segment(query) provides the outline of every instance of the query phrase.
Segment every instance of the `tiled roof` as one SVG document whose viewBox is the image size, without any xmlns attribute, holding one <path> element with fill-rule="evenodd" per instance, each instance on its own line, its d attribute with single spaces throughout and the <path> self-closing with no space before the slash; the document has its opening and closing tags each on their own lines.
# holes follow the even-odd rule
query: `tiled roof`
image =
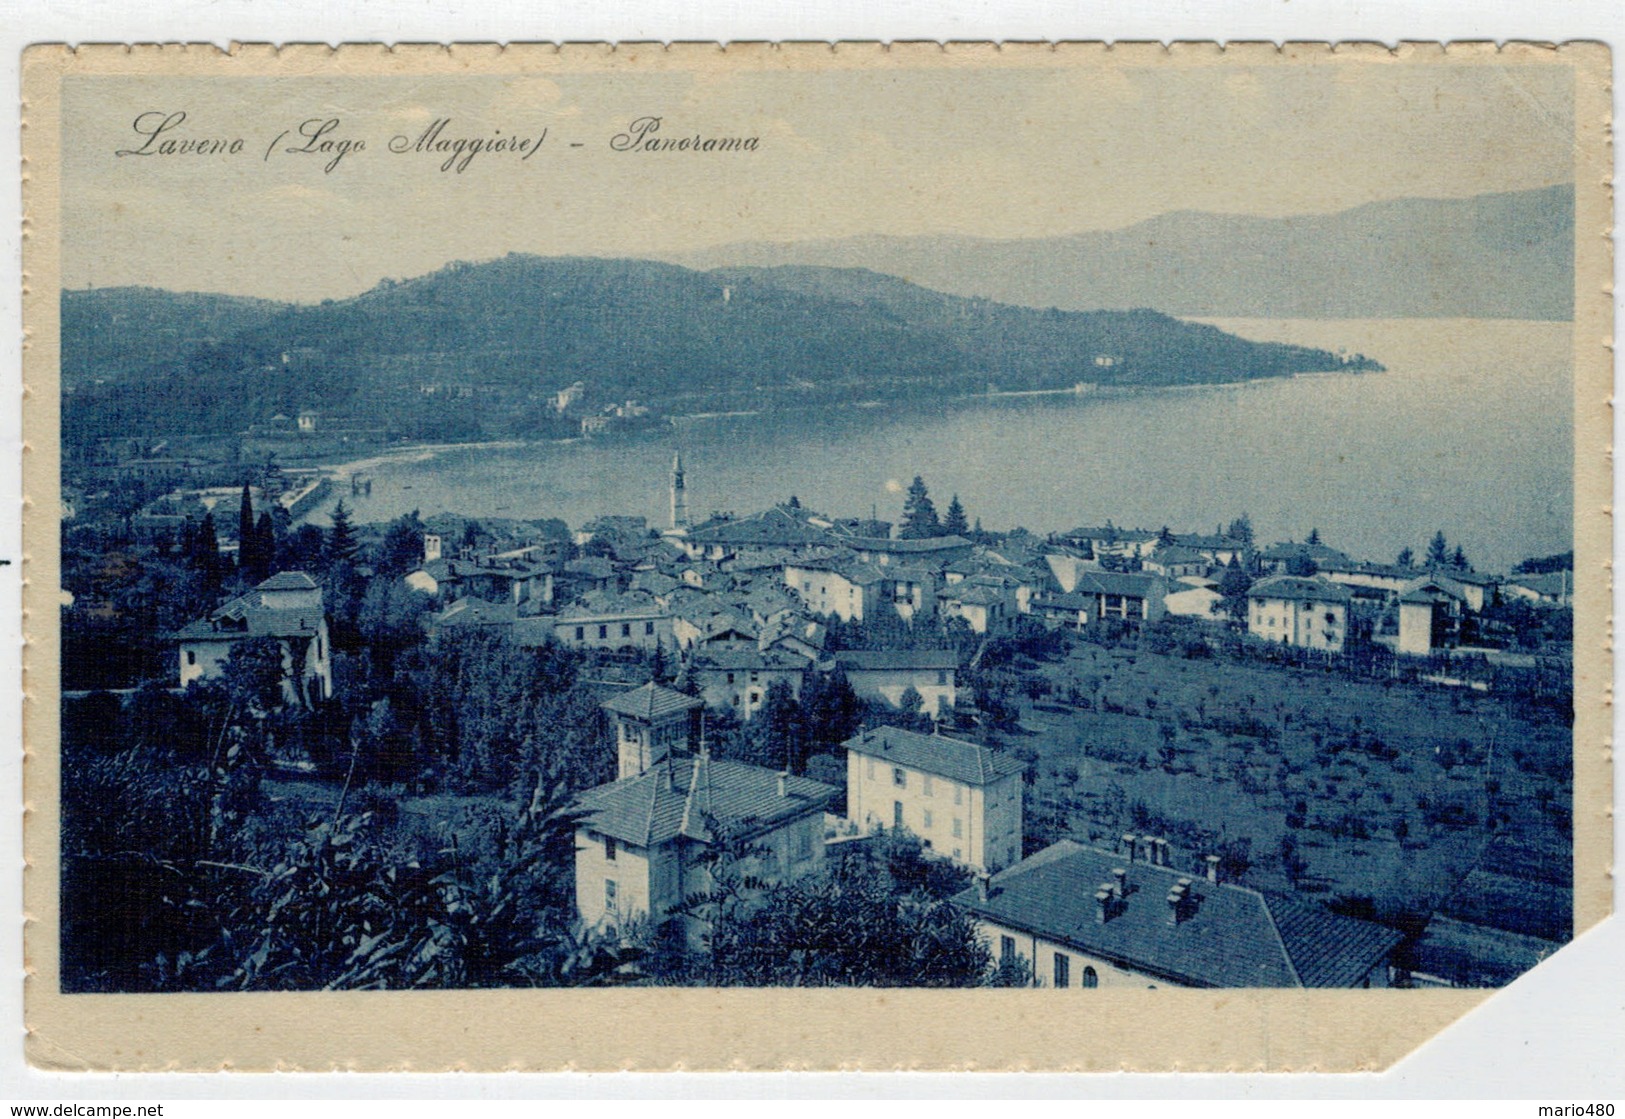
<svg viewBox="0 0 1625 1119">
<path fill-rule="evenodd" d="M 1093 597 L 1077 593 L 1061 593 L 1035 597 L 1032 603 L 1034 610 L 1090 611 L 1095 603 Z"/>
<path fill-rule="evenodd" d="M 174 639 L 184 641 L 217 640 L 231 641 L 256 637 L 314 637 L 324 620 L 324 611 L 319 598 L 315 605 L 291 607 L 272 607 L 264 605 L 261 599 L 261 590 L 316 590 L 317 585 L 301 575 L 310 584 L 268 588 L 262 584 L 251 591 L 229 601 L 212 612 L 209 617 L 195 620 L 173 635 Z"/>
<path fill-rule="evenodd" d="M 1288 894 L 1268 893 L 1263 895 L 1277 931 L 1303 986 L 1307 988 L 1341 988 L 1355 986 L 1369 971 L 1373 962 L 1387 955 L 1402 939 L 1402 935 L 1386 926 L 1340 916 L 1319 905 Z"/>
<path fill-rule="evenodd" d="M 713 522 L 691 529 L 687 534 L 687 539 L 694 542 L 739 546 L 799 546 L 828 543 L 831 537 L 829 531 L 809 525 L 783 509 L 775 508 L 756 515 L 735 520 Z"/>
<path fill-rule="evenodd" d="M 560 622 L 632 617 L 641 618 L 668 616 L 666 612 L 644 592 L 633 592 L 623 595 L 603 594 L 594 591 L 583 597 L 581 601 L 563 609 L 559 614 Z"/>
<path fill-rule="evenodd" d="M 837 652 L 834 657 L 844 669 L 862 671 L 907 670 L 920 669 L 937 670 L 958 668 L 958 655 L 953 649 L 890 649 L 886 650 L 848 650 Z"/>
<path fill-rule="evenodd" d="M 1528 575 L 1519 575 L 1509 581 L 1513 584 L 1535 592 L 1544 596 L 1559 596 L 1572 592 L 1576 583 L 1572 572 L 1555 572 L 1551 573 Z"/>
<path fill-rule="evenodd" d="M 799 776 L 785 777 L 785 793 L 779 794 L 779 773 L 759 766 L 708 757 L 671 756 L 643 773 L 585 791 L 577 798 L 576 807 L 586 814 L 586 823 L 594 830 L 634 846 L 647 848 L 682 836 L 705 843 L 715 838 L 710 829 L 713 821 L 734 836 L 747 835 L 804 815 L 822 812 L 839 793 L 834 787 Z"/>
<path fill-rule="evenodd" d="M 843 743 L 848 751 L 883 760 L 891 764 L 939 776 L 968 785 L 985 785 L 1024 770 L 1027 766 L 1012 754 L 992 750 L 974 743 L 942 735 L 924 735 L 894 727 L 882 727 L 875 730 L 862 732 Z"/>
<path fill-rule="evenodd" d="M 1007 596 L 996 588 L 966 580 L 958 585 L 942 591 L 938 597 L 946 601 L 956 601 L 962 604 L 988 606 L 1004 602 Z"/>
<path fill-rule="evenodd" d="M 491 603 L 473 598 L 462 598 L 435 616 L 435 624 L 442 626 L 512 625 L 517 619 L 517 607 L 511 603 Z"/>
<path fill-rule="evenodd" d="M 932 553 L 972 547 L 972 541 L 956 535 L 916 539 L 902 539 L 855 537 L 847 538 L 844 542 L 855 550 L 901 554 L 927 555 Z"/>
<path fill-rule="evenodd" d="M 1278 576 L 1262 580 L 1252 585 L 1247 592 L 1247 598 L 1258 598 L 1328 602 L 1349 602 L 1352 597 L 1351 592 L 1344 585 L 1320 579 L 1291 576 Z"/>
<path fill-rule="evenodd" d="M 1097 527 L 1083 526 L 1071 530 L 1063 535 L 1068 538 L 1104 541 L 1131 542 L 1143 542 L 1158 538 L 1159 533 L 1143 529 L 1129 529 L 1106 526 Z"/>
<path fill-rule="evenodd" d="M 650 682 L 617 695 L 600 704 L 606 710 L 650 721 L 703 706 L 703 700 Z"/>
<path fill-rule="evenodd" d="M 1262 559 L 1269 562 L 1279 562 L 1301 557 L 1310 559 L 1316 563 L 1339 564 L 1346 564 L 1350 562 L 1350 557 L 1340 551 L 1321 544 L 1285 542 L 1272 545 L 1262 553 Z"/>
<path fill-rule="evenodd" d="M 955 903 L 978 916 L 1049 939 L 1149 976 L 1193 987 L 1295 987 L 1340 985 L 1354 981 L 1382 961 L 1402 937 L 1383 927 L 1324 912 L 1291 898 L 1270 898 L 1246 887 L 1212 883 L 1173 868 L 1126 862 L 1123 856 L 1063 840 L 991 878 L 989 900 L 981 901 L 976 887 L 955 896 Z M 1128 896 L 1107 922 L 1097 920 L 1096 889 L 1114 881 L 1114 868 L 1127 869 Z M 1166 895 L 1182 879 L 1189 881 L 1186 917 L 1173 923 Z"/>
<path fill-rule="evenodd" d="M 266 579 L 257 585 L 256 590 L 267 591 L 310 590 L 317 589 L 318 585 L 309 575 L 303 572 L 281 572 Z"/>
<path fill-rule="evenodd" d="M 697 656 L 694 665 L 695 670 L 766 671 L 803 671 L 809 668 L 809 659 L 794 654 L 750 648 L 708 648 Z"/>
<path fill-rule="evenodd" d="M 1561 943 L 1527 936 L 1434 915 L 1413 950 L 1416 971 L 1441 977 L 1464 987 L 1501 987 L 1538 964 L 1561 947 Z"/>
<path fill-rule="evenodd" d="M 1162 576 L 1151 574 L 1089 570 L 1080 572 L 1074 591 L 1079 594 L 1112 595 L 1148 599 L 1166 594 L 1167 582 Z"/>
</svg>

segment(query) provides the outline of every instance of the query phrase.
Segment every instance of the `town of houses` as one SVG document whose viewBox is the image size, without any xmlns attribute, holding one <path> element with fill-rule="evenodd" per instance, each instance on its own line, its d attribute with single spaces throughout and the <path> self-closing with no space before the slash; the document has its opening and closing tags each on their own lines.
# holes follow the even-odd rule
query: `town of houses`
<svg viewBox="0 0 1625 1119">
<path fill-rule="evenodd" d="M 1126 834 L 1106 843 L 1064 838 L 1035 850 L 1024 845 L 1023 784 L 1028 766 L 1013 752 L 978 743 L 962 675 L 988 643 L 1017 627 L 1128 632 L 1171 616 L 1243 631 L 1255 641 L 1333 660 L 1361 642 L 1431 666 L 1434 680 L 1449 681 L 1457 654 L 1517 665 L 1528 655 L 1474 644 L 1474 619 L 1492 603 L 1513 599 L 1567 605 L 1568 574 L 1495 577 L 1445 564 L 1403 567 L 1363 562 L 1317 542 L 1259 547 L 1244 536 L 1084 526 L 1042 537 L 1023 532 L 904 535 L 882 520 L 828 516 L 792 500 L 757 513 L 691 518 L 681 457 L 673 463 L 667 524 L 608 514 L 581 526 L 568 541 L 511 539 L 481 548 L 426 530 L 421 559 L 401 582 L 430 601 L 429 632 L 474 626 L 524 647 L 567 646 L 617 661 L 669 665 L 667 680 L 617 683 L 601 705 L 617 778 L 579 794 L 574 893 L 580 922 L 600 930 L 643 920 L 678 920 L 690 949 L 703 952 L 708 930 L 682 903 L 706 887 L 714 844 L 745 840 L 758 881 L 792 880 L 879 832 L 905 833 L 975 877 L 953 902 L 971 915 L 996 961 L 1019 959 L 1037 986 L 1389 986 L 1398 933 L 1297 896 L 1227 881 L 1213 852 L 1173 852 L 1163 836 Z M 219 672 L 234 641 L 257 635 L 282 643 L 286 703 L 317 703 L 335 688 L 321 587 L 305 573 L 281 570 L 174 634 L 179 688 Z M 836 671 L 860 698 L 898 712 L 895 724 L 865 729 L 845 742 L 845 782 L 711 755 L 706 719 L 758 719 L 775 691 L 792 695 Z M 829 640 L 835 627 L 882 636 L 869 649 Z"/>
</svg>

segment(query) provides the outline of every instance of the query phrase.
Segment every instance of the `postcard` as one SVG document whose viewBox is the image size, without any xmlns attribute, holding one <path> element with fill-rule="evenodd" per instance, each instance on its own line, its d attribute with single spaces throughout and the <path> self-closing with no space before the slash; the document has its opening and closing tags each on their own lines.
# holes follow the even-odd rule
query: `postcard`
<svg viewBox="0 0 1625 1119">
<path fill-rule="evenodd" d="M 1609 52 L 1599 44 L 631 44 L 35 47 L 25 55 L 27 1029 L 30 1060 L 56 1070 L 704 1069 L 1347 1070 L 1384 1068 L 1604 919 L 1610 908 Z"/>
</svg>

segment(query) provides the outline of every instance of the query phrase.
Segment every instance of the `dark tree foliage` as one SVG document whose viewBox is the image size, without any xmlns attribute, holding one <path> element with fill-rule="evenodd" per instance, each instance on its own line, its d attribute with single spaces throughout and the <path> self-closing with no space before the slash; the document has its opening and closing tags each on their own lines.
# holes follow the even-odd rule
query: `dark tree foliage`
<svg viewBox="0 0 1625 1119">
<path fill-rule="evenodd" d="M 904 506 L 902 525 L 898 536 L 903 539 L 921 539 L 939 536 L 943 531 L 935 508 L 923 479 L 917 475 L 907 490 Z"/>
<path fill-rule="evenodd" d="M 1426 555 L 1426 562 L 1429 567 L 1441 567 L 1447 564 L 1449 557 L 1448 543 L 1442 530 L 1436 532 L 1429 543 Z"/>
<path fill-rule="evenodd" d="M 1395 562 L 1397 567 L 1406 568 L 1411 568 L 1415 566 L 1415 554 L 1413 549 L 1407 546 L 1397 555 Z"/>
<path fill-rule="evenodd" d="M 341 499 L 336 505 L 331 514 L 331 525 L 327 540 L 327 556 L 332 562 L 349 561 L 356 554 L 358 543 L 349 512 Z"/>
<path fill-rule="evenodd" d="M 838 859 L 821 871 L 781 884 L 756 889 L 733 865 L 737 853 L 719 856 L 712 871 L 717 887 L 693 907 L 710 922 L 710 952 L 702 981 L 712 986 L 784 986 L 965 987 L 982 985 L 988 978 L 992 960 L 969 915 L 925 888 L 927 873 L 916 866 L 905 871 L 922 879 L 919 888 L 909 889 L 892 876 L 884 856 Z"/>
<path fill-rule="evenodd" d="M 965 536 L 969 529 L 965 511 L 956 492 L 951 498 L 942 522 L 942 530 L 945 535 L 952 535 Z"/>
<path fill-rule="evenodd" d="M 380 576 L 401 576 L 416 569 L 423 561 L 424 527 L 418 513 L 415 511 L 392 522 L 386 530 L 379 546 L 375 568 Z"/>
</svg>

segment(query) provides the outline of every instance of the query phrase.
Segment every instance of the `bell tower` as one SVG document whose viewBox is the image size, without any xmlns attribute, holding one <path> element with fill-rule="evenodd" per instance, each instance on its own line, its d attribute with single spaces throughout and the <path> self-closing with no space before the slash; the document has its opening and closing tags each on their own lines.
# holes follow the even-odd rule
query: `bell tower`
<svg viewBox="0 0 1625 1119">
<path fill-rule="evenodd" d="M 671 473 L 670 493 L 671 515 L 671 528 L 676 529 L 687 528 L 688 522 L 685 476 L 680 451 L 676 451 L 674 455 Z"/>
</svg>

